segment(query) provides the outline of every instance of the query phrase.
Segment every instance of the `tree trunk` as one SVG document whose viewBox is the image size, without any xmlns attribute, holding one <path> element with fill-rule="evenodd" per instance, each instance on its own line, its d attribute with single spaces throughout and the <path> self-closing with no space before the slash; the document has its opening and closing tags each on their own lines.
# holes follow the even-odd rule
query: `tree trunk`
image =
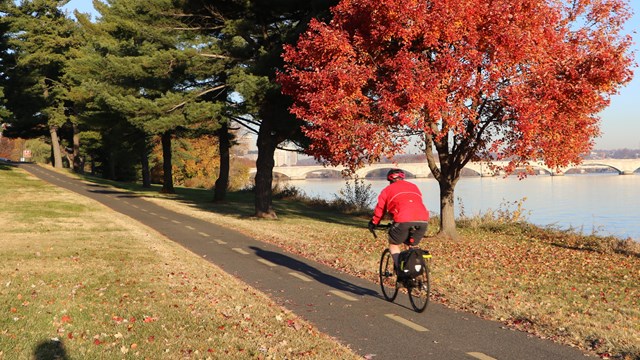
<svg viewBox="0 0 640 360">
<path fill-rule="evenodd" d="M 116 157 L 115 150 L 111 149 L 109 153 L 108 168 L 108 173 L 107 178 L 110 179 L 115 180 L 116 178 Z"/>
<path fill-rule="evenodd" d="M 454 203 L 454 194 L 455 186 L 459 178 L 462 166 L 455 161 L 453 161 L 449 155 L 449 146 L 447 136 L 436 142 L 430 134 L 426 132 L 425 137 L 426 148 L 425 152 L 430 170 L 438 182 L 440 191 L 440 229 L 438 235 L 457 240 L 458 236 L 455 222 Z M 436 162 L 433 151 L 434 146 L 438 154 L 439 162 Z M 437 131 L 436 124 L 432 125 L 434 133 Z"/>
<path fill-rule="evenodd" d="M 439 182 L 440 194 L 440 229 L 438 235 L 444 236 L 448 238 L 458 239 L 458 237 L 455 220 L 454 205 L 454 191 L 455 183 L 452 183 L 445 178 L 443 182 Z"/>
<path fill-rule="evenodd" d="M 150 188 L 151 186 L 150 176 L 149 161 L 147 148 L 146 141 L 144 147 L 141 157 L 141 166 L 142 184 L 143 188 Z"/>
<path fill-rule="evenodd" d="M 231 146 L 228 126 L 225 122 L 218 131 L 220 164 L 218 180 L 216 180 L 214 190 L 214 202 L 222 201 L 225 199 L 229 183 L 230 159 L 230 148 Z"/>
<path fill-rule="evenodd" d="M 277 218 L 276 214 L 272 207 L 272 188 L 274 160 L 274 154 L 278 142 L 269 125 L 268 121 L 265 119 L 261 125 L 258 136 L 257 144 L 258 150 L 258 157 L 256 163 L 255 190 L 255 216 L 259 218 Z"/>
<path fill-rule="evenodd" d="M 175 190 L 173 185 L 172 172 L 172 162 L 171 143 L 172 133 L 168 131 L 163 133 L 161 137 L 162 146 L 163 154 L 163 186 L 161 190 L 162 193 L 174 194 Z"/>
<path fill-rule="evenodd" d="M 67 164 L 72 165 L 73 163 L 72 154 L 70 154 L 67 152 L 61 149 L 61 153 L 63 156 L 62 158 L 67 160 Z M 63 168 L 64 166 L 64 161 L 63 163 Z"/>
<path fill-rule="evenodd" d="M 83 166 L 84 162 L 80 153 L 80 137 L 79 130 L 77 124 L 74 123 L 72 124 L 73 130 L 73 169 L 76 173 L 84 173 L 84 170 Z"/>
<path fill-rule="evenodd" d="M 50 128 L 51 144 L 53 156 L 52 160 L 54 168 L 62 168 L 62 159 L 59 140 L 57 131 L 59 127 L 55 125 L 51 125 Z"/>
<path fill-rule="evenodd" d="M 79 166 L 80 164 L 81 173 L 84 174 L 84 170 L 86 166 L 86 158 L 83 156 L 81 156 Z"/>
</svg>

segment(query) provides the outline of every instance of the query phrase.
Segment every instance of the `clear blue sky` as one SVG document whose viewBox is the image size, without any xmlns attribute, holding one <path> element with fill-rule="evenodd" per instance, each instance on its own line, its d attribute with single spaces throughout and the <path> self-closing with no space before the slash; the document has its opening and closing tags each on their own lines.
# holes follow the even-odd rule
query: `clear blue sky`
<svg viewBox="0 0 640 360">
<path fill-rule="evenodd" d="M 640 149 L 640 69 L 636 68 L 634 70 L 635 74 L 634 79 L 625 87 L 621 89 L 619 94 L 614 96 L 609 107 L 601 115 L 601 124 L 602 136 L 596 139 L 596 149 L 614 149 L 629 148 Z M 640 0 L 628 0 L 634 13 L 633 17 L 626 25 L 626 31 L 632 34 L 635 43 L 634 48 L 636 52 L 636 62 L 640 62 L 640 17 Z M 95 14 L 91 0 L 72 0 L 64 7 L 72 12 L 74 8 L 86 13 Z"/>
<path fill-rule="evenodd" d="M 640 149 L 640 70 L 637 66 L 634 70 L 634 79 L 625 87 L 620 90 L 619 95 L 612 97 L 611 104 L 601 115 L 601 126 L 602 136 L 596 140 L 596 149 L 610 149 L 627 148 Z M 631 33 L 635 44 L 632 46 L 636 53 L 636 63 L 640 62 L 640 0 L 629 0 L 634 15 L 625 25 L 626 32 Z"/>
</svg>

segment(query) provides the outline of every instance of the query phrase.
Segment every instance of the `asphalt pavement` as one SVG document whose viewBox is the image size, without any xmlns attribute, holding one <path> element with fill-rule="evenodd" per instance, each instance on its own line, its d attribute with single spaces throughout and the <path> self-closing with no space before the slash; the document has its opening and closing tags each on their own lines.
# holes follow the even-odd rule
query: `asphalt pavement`
<svg viewBox="0 0 640 360">
<path fill-rule="evenodd" d="M 400 292 L 394 303 L 386 301 L 380 292 L 379 285 L 338 271 L 326 266 L 287 252 L 273 245 L 258 241 L 231 229 L 172 211 L 145 200 L 134 194 L 79 180 L 34 164 L 20 164 L 19 166 L 42 180 L 95 200 L 153 229 L 268 295 L 278 303 L 314 324 L 321 331 L 334 337 L 364 357 L 375 359 L 478 359 L 482 360 L 501 359 L 521 359 L 560 360 L 583 359 L 588 355 L 574 348 L 562 345 L 521 332 L 508 329 L 501 323 L 481 319 L 471 314 L 454 311 L 432 301 L 424 313 L 413 312 L 406 294 Z"/>
</svg>

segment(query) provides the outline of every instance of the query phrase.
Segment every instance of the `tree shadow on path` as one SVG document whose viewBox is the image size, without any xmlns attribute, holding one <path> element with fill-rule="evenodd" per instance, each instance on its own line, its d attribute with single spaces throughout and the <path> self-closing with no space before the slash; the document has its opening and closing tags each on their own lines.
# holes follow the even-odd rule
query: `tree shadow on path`
<svg viewBox="0 0 640 360">
<path fill-rule="evenodd" d="M 250 249 L 254 250 L 257 256 L 276 264 L 293 270 L 310 277 L 319 282 L 338 290 L 352 293 L 356 295 L 366 295 L 381 298 L 380 294 L 376 291 L 353 284 L 331 275 L 325 273 L 310 265 L 283 254 L 265 250 L 251 245 Z"/>
</svg>

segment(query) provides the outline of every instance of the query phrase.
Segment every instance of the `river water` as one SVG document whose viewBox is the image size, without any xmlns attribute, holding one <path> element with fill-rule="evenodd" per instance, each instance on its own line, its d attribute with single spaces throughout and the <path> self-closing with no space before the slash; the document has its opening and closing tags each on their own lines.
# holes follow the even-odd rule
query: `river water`
<svg viewBox="0 0 640 360">
<path fill-rule="evenodd" d="M 555 176 L 531 176 L 521 180 L 516 177 L 462 177 L 456 186 L 455 197 L 456 217 L 463 210 L 466 217 L 484 213 L 490 210 L 516 210 L 515 202 L 521 201 L 526 220 L 534 224 L 545 226 L 550 225 L 562 229 L 573 228 L 586 234 L 611 235 L 621 238 L 631 238 L 640 242 L 640 174 L 622 175 L 608 173 Z M 306 180 L 292 180 L 287 183 L 304 191 L 306 195 L 331 200 L 345 187 L 345 180 L 335 179 L 308 179 Z M 439 192 L 438 183 L 432 178 L 424 179 L 408 179 L 417 184 L 423 193 L 426 205 L 432 214 L 439 214 Z M 371 190 L 377 195 L 389 182 L 381 180 L 365 180 L 365 184 L 371 184 Z"/>
</svg>

